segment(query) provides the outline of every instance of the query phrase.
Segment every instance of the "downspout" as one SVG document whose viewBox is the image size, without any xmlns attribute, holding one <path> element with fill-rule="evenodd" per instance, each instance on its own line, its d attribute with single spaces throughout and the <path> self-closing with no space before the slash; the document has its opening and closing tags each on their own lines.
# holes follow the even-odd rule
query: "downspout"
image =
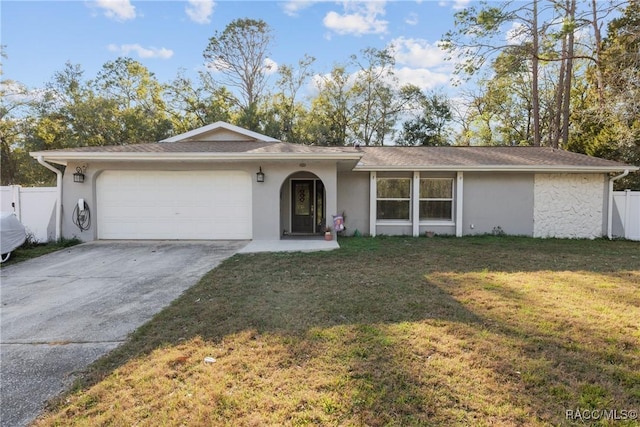
<svg viewBox="0 0 640 427">
<path fill-rule="evenodd" d="M 56 227 L 55 232 L 56 240 L 60 240 L 61 236 L 62 220 L 62 180 L 63 174 L 60 170 L 45 162 L 42 156 L 38 156 L 37 159 L 38 163 L 57 174 L 57 190 L 56 213 Z"/>
<path fill-rule="evenodd" d="M 612 240 L 612 226 L 613 204 L 613 183 L 617 180 L 622 178 L 630 174 L 628 169 L 621 174 L 617 176 L 612 177 L 609 179 L 608 204 L 607 227 L 607 238 Z"/>
</svg>

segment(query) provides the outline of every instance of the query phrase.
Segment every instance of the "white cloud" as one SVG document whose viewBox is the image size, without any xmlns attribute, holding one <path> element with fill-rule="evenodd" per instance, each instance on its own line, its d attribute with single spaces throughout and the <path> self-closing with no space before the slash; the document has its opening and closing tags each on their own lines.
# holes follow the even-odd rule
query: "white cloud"
<svg viewBox="0 0 640 427">
<path fill-rule="evenodd" d="M 264 60 L 265 74 L 269 75 L 277 73 L 278 69 L 278 64 L 270 58 L 267 58 Z"/>
<path fill-rule="evenodd" d="M 188 4 L 185 8 L 185 12 L 191 21 L 195 22 L 199 24 L 207 24 L 211 22 L 211 17 L 216 3 L 212 0 L 188 0 Z"/>
<path fill-rule="evenodd" d="M 412 12 L 405 18 L 405 23 L 409 25 L 417 25 L 419 21 L 418 15 L 416 13 Z"/>
<path fill-rule="evenodd" d="M 443 72 L 432 71 L 425 68 L 416 68 L 403 67 L 394 69 L 394 76 L 397 80 L 398 87 L 408 84 L 415 85 L 424 91 L 432 89 L 441 86 L 445 86 L 450 84 L 450 74 Z M 331 74 L 317 74 L 312 77 L 308 90 L 312 95 L 316 95 L 319 91 L 323 89 L 327 81 L 331 81 Z M 347 76 L 346 88 L 352 87 L 358 77 L 360 70 Z"/>
<path fill-rule="evenodd" d="M 130 20 L 136 18 L 136 12 L 135 7 L 131 5 L 130 0 L 96 0 L 96 6 L 104 10 L 104 14 L 109 18 L 114 19 L 120 21 Z"/>
<path fill-rule="evenodd" d="M 452 9 L 456 10 L 460 10 L 464 9 L 468 6 L 471 1 L 472 0 L 440 0 L 439 2 L 439 6 L 443 7 L 447 7 L 451 6 Z"/>
<path fill-rule="evenodd" d="M 139 58 L 147 59 L 151 58 L 168 59 L 172 57 L 174 53 L 173 50 L 168 49 L 164 48 L 154 48 L 156 47 L 145 48 L 138 44 L 126 44 L 118 46 L 119 45 L 111 44 L 107 47 L 110 52 L 115 52 L 121 55 L 129 56 L 132 52 L 137 54 Z"/>
<path fill-rule="evenodd" d="M 323 20 L 323 24 L 329 29 L 341 35 L 352 34 L 358 36 L 365 34 L 382 34 L 387 32 L 388 21 L 379 19 L 379 16 L 384 16 L 386 12 L 385 10 L 386 2 L 384 1 L 356 2 L 347 0 L 342 3 L 344 11 L 342 14 L 334 11 L 329 11 Z"/>
<path fill-rule="evenodd" d="M 425 68 L 441 66 L 445 63 L 446 52 L 441 49 L 437 43 L 432 44 L 426 40 L 401 37 L 394 39 L 390 43 L 394 49 L 394 56 L 397 63 L 416 68 Z"/>
<path fill-rule="evenodd" d="M 450 75 L 446 73 L 434 72 L 424 68 L 413 68 L 403 67 L 395 70 L 395 75 L 401 84 L 412 84 L 417 86 L 423 90 L 428 90 L 438 86 L 447 85 L 450 81 Z"/>
<path fill-rule="evenodd" d="M 307 8 L 318 2 L 318 0 L 290 0 L 283 3 L 282 2 L 281 7 L 286 15 L 291 16 L 297 16 L 299 11 Z"/>
</svg>

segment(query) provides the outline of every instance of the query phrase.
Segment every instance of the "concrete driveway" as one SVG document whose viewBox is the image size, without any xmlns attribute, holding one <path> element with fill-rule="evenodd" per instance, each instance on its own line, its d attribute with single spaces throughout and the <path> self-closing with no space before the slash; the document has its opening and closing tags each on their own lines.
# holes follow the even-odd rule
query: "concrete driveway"
<svg viewBox="0 0 640 427">
<path fill-rule="evenodd" d="M 24 426 L 31 422 L 41 411 L 46 400 L 58 394 L 71 384 L 76 373 L 126 340 L 127 335 L 149 319 L 222 261 L 245 246 L 248 242 L 168 242 L 164 241 L 120 242 L 95 242 L 80 245 L 38 258 L 2 268 L 0 272 L 0 426 Z"/>
</svg>

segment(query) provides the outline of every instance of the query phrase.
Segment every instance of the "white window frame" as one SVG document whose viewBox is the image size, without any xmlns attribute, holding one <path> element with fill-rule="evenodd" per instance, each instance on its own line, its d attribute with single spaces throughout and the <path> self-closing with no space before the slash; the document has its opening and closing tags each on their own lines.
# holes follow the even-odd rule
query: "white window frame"
<svg viewBox="0 0 640 427">
<path fill-rule="evenodd" d="M 453 221 L 419 221 L 419 184 L 421 176 L 421 171 L 413 171 L 413 181 L 411 189 L 411 211 L 410 215 L 412 219 L 409 221 L 385 220 L 379 220 L 377 217 L 377 177 L 378 175 L 376 171 L 370 171 L 369 176 L 370 181 L 369 190 L 369 232 L 372 237 L 377 236 L 377 226 L 412 226 L 412 232 L 413 236 L 419 236 L 421 226 L 455 226 L 455 236 L 460 237 L 464 235 L 462 226 L 463 222 L 463 203 L 464 173 L 458 170 L 455 174 L 455 192 L 453 193 L 455 217 Z M 380 178 L 406 178 L 403 176 L 391 176 L 385 175 Z"/>
<path fill-rule="evenodd" d="M 440 181 L 446 180 L 450 182 L 451 186 L 451 198 L 423 198 L 419 196 L 419 190 L 416 192 L 418 200 L 418 205 L 417 214 L 419 217 L 419 206 L 420 202 L 437 201 L 451 201 L 451 206 L 450 219 L 422 219 L 418 217 L 420 225 L 455 225 L 456 205 L 455 199 L 456 193 L 454 185 L 455 185 L 455 179 L 447 177 L 438 178 L 424 177 L 420 177 L 419 181 L 419 185 L 422 185 L 422 182 L 427 180 Z"/>
<path fill-rule="evenodd" d="M 397 225 L 404 226 L 412 224 L 413 212 L 412 206 L 413 186 L 412 178 L 408 177 L 402 177 L 385 176 L 381 177 L 375 177 L 374 180 L 376 183 L 375 201 L 376 223 L 382 225 Z M 409 217 L 406 219 L 385 219 L 377 218 L 377 201 L 407 201 L 409 204 Z M 379 180 L 404 180 L 409 181 L 409 196 L 405 198 L 379 198 L 377 195 L 377 185 Z"/>
</svg>

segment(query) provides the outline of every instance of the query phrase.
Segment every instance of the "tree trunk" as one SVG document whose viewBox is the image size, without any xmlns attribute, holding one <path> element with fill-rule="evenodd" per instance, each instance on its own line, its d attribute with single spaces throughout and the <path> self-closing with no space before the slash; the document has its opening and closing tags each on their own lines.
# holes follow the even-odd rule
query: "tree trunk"
<svg viewBox="0 0 640 427">
<path fill-rule="evenodd" d="M 538 16 L 538 0 L 533 0 L 532 43 L 533 41 L 532 70 L 532 97 L 533 131 L 533 146 L 541 146 L 540 127 L 540 116 L 538 71 L 539 61 L 538 57 L 539 53 Z"/>
<path fill-rule="evenodd" d="M 567 45 L 566 38 L 563 38 L 562 45 L 560 67 L 556 89 L 555 105 L 551 117 L 551 146 L 554 148 L 558 148 L 561 135 L 561 128 L 563 104 L 564 88 L 565 70 L 567 54 Z"/>
<path fill-rule="evenodd" d="M 601 29 L 598 23 L 597 9 L 596 0 L 592 0 L 592 24 L 594 32 L 595 43 L 594 50 L 596 67 L 595 68 L 597 91 L 599 106 L 603 107 L 605 103 L 604 96 L 604 85 L 600 59 L 602 44 Z"/>
<path fill-rule="evenodd" d="M 564 95 L 562 116 L 563 120 L 562 129 L 562 133 L 563 147 L 568 144 L 570 117 L 570 103 L 571 97 L 572 75 L 574 48 L 574 36 L 575 30 L 572 26 L 567 35 L 567 52 L 564 83 Z M 575 22 L 576 0 L 567 0 L 567 20 L 572 23 Z"/>
</svg>

